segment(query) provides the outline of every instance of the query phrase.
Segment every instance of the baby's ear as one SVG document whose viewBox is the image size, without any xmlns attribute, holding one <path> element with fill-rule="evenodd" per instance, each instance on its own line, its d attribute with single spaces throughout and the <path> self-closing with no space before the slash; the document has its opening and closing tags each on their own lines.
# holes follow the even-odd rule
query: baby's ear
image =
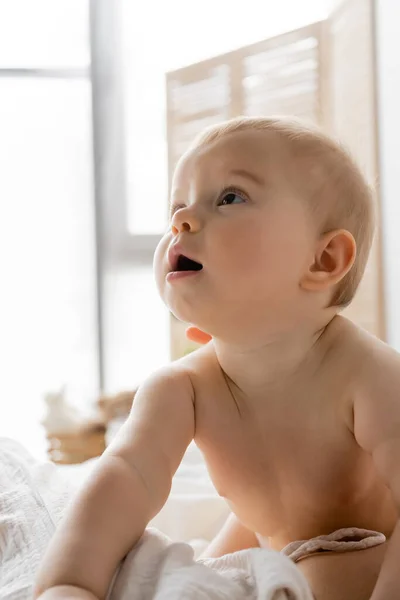
<svg viewBox="0 0 400 600">
<path fill-rule="evenodd" d="M 315 254 L 312 263 L 309 267 L 300 284 L 303 289 L 311 291 L 325 291 L 339 282 L 350 270 L 354 263 L 356 255 L 356 244 L 353 235 L 347 230 L 340 229 L 332 231 L 323 235 L 318 242 Z"/>
</svg>

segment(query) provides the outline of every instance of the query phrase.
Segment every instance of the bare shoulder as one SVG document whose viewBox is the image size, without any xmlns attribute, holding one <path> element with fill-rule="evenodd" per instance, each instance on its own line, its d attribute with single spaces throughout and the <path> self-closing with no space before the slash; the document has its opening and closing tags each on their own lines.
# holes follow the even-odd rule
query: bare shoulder
<svg viewBox="0 0 400 600">
<path fill-rule="evenodd" d="M 355 431 L 355 410 L 359 418 L 373 398 L 383 393 L 383 389 L 379 384 L 383 372 L 393 371 L 394 365 L 400 368 L 400 359 L 398 353 L 376 337 L 344 317 L 338 316 L 329 324 L 325 334 L 326 340 L 325 382 L 329 384 L 335 391 L 336 399 L 340 404 L 340 408 L 347 427 L 354 435 Z"/>
<path fill-rule="evenodd" d="M 156 412 L 158 416 L 157 422 L 160 415 L 178 420 L 188 412 L 194 414 L 196 399 L 201 391 L 205 381 L 210 380 L 210 374 L 213 368 L 213 359 L 215 352 L 209 343 L 207 346 L 195 351 L 189 355 L 168 364 L 158 369 L 148 376 L 140 385 L 134 401 L 130 418 L 135 421 Z M 154 414 L 150 417 L 154 422 Z"/>
<path fill-rule="evenodd" d="M 220 370 L 219 365 L 214 348 L 213 343 L 209 342 L 204 346 L 198 349 L 173 363 L 174 368 L 185 373 L 190 379 L 195 391 L 202 382 L 212 380 L 214 376 L 220 374 Z"/>
<path fill-rule="evenodd" d="M 344 317 L 336 317 L 330 326 L 330 330 L 331 344 L 336 354 L 342 358 L 353 372 L 359 388 L 363 382 L 367 382 L 375 378 L 377 370 L 386 365 L 400 364 L 400 355 L 392 348 L 381 340 Z"/>
<path fill-rule="evenodd" d="M 183 401 L 189 401 L 193 402 L 193 387 L 191 381 L 190 373 L 185 364 L 178 361 L 166 365 L 156 370 L 147 377 L 140 385 L 133 406 L 136 410 L 139 406 L 150 399 L 156 399 L 160 402 Z"/>
<path fill-rule="evenodd" d="M 400 370 L 400 354 L 393 348 L 375 336 L 346 319 L 341 317 L 338 325 L 340 328 L 341 334 L 338 339 L 342 349 L 343 354 L 355 370 L 357 378 L 357 387 L 364 395 L 369 391 L 379 388 L 385 382 L 385 389 L 392 382 L 394 382 L 394 377 Z"/>
<path fill-rule="evenodd" d="M 359 444 L 371 453 L 384 437 L 400 433 L 400 354 L 394 349 L 379 339 L 345 319 L 341 319 L 342 334 L 338 337 L 338 341 L 343 349 L 343 355 L 353 372 L 351 393 L 352 429 Z"/>
</svg>

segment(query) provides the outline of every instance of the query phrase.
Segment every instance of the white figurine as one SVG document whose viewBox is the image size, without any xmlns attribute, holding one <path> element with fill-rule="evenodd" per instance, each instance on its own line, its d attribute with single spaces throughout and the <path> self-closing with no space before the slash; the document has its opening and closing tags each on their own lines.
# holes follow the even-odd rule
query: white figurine
<svg viewBox="0 0 400 600">
<path fill-rule="evenodd" d="M 83 419 L 80 411 L 66 401 L 65 394 L 66 388 L 64 384 L 58 392 L 49 392 L 44 395 L 44 401 L 47 407 L 47 411 L 41 423 L 46 430 L 47 434 L 69 433 L 77 431 L 80 427 Z"/>
</svg>

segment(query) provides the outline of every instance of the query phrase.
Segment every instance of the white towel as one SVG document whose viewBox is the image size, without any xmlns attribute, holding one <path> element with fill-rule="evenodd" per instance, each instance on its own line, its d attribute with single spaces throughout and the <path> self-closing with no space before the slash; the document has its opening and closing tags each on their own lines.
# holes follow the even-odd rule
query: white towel
<svg viewBox="0 0 400 600">
<path fill-rule="evenodd" d="M 290 559 L 278 552 L 261 548 L 245 550 L 216 559 L 208 559 L 196 562 L 193 558 L 193 550 L 188 543 L 173 543 L 165 536 L 156 530 L 147 529 L 137 546 L 130 552 L 122 565 L 109 594 L 108 600 L 312 600 L 311 591 L 303 575 Z"/>
</svg>

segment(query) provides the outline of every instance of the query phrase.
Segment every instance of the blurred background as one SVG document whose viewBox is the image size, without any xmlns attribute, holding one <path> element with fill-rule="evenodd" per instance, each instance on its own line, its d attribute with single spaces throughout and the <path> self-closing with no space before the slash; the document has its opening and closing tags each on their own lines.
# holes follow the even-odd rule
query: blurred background
<svg viewBox="0 0 400 600">
<path fill-rule="evenodd" d="M 396 0 L 248 0 L 244 5 L 225 0 L 204 0 L 196 5 L 183 0 L 91 0 L 0 0 L 0 434 L 18 439 L 39 457 L 45 452 L 44 434 L 40 424 L 44 394 L 66 384 L 68 399 L 78 407 L 95 401 L 101 393 L 111 394 L 132 389 L 155 368 L 193 349 L 184 336 L 184 326 L 172 319 L 158 297 L 152 277 L 152 256 L 167 223 L 168 183 L 175 162 L 193 136 L 206 125 L 239 114 L 294 114 L 315 122 L 348 144 L 371 183 L 378 183 L 381 222 L 364 281 L 347 315 L 400 350 L 400 242 L 398 236 L 400 221 L 398 170 L 400 157 L 400 41 L 396 27 L 400 20 L 400 3 Z"/>
</svg>

